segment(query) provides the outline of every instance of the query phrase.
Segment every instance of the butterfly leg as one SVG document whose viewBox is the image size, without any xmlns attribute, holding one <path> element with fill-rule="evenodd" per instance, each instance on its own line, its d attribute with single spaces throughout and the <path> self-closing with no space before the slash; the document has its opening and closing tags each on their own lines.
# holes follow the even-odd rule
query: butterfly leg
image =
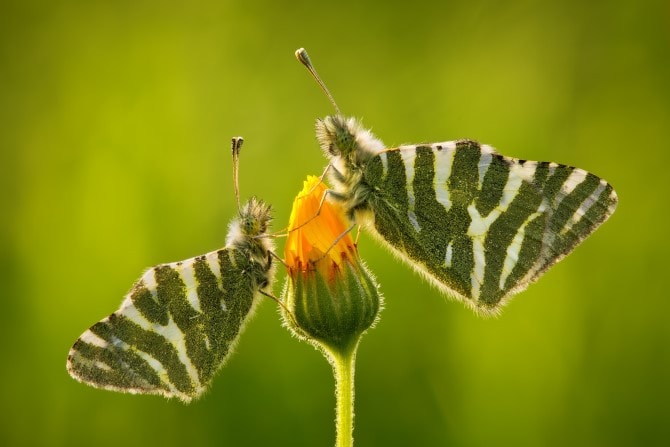
<svg viewBox="0 0 670 447">
<path fill-rule="evenodd" d="M 288 268 L 288 264 L 279 256 L 275 253 L 271 251 L 268 252 L 270 257 L 274 257 L 276 259 L 281 263 L 285 266 L 284 267 Z"/>
<path fill-rule="evenodd" d="M 301 228 L 306 225 L 319 216 L 324 203 L 326 199 L 329 195 L 337 200 L 344 200 L 345 196 L 333 190 L 326 190 L 323 195 L 321 199 L 317 210 L 314 215 L 309 218 L 297 226 L 289 229 L 289 228 L 284 229 L 277 233 L 273 233 L 272 235 L 267 235 L 264 237 L 285 237 L 291 232 Z"/>
<path fill-rule="evenodd" d="M 312 193 L 320 184 L 324 182 L 324 179 L 330 170 L 332 174 L 340 183 L 345 182 L 345 178 L 333 165 L 329 163 L 319 177 L 319 183 L 316 183 L 308 193 L 308 195 Z"/>
<path fill-rule="evenodd" d="M 279 299 L 273 295 L 262 290 L 259 290 L 260 293 L 265 296 L 271 299 L 277 303 L 291 319 L 293 323 L 297 325 L 297 324 L 293 315 L 283 302 Z"/>
<path fill-rule="evenodd" d="M 287 231 L 294 231 L 304 226 L 319 216 L 324 203 L 329 195 L 337 200 L 344 200 L 345 196 L 333 190 L 328 189 L 324 193 L 321 199 L 317 210 L 315 214 L 304 222 L 296 227 Z"/>
<path fill-rule="evenodd" d="M 336 246 L 340 240 L 344 237 L 356 227 L 356 223 L 352 223 L 350 227 L 349 227 L 339 235 L 336 238 L 333 242 L 324 253 L 324 254 L 312 262 L 316 263 L 325 257 L 329 252 L 332 248 Z"/>
<path fill-rule="evenodd" d="M 358 229 L 356 235 L 355 240 L 354 242 L 357 247 L 358 243 L 361 233 L 361 228 L 359 224 Z"/>
</svg>

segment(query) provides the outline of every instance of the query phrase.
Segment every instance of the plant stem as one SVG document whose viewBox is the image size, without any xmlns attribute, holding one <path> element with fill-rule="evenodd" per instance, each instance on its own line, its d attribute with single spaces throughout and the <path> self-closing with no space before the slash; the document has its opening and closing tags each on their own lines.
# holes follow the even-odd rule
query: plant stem
<svg viewBox="0 0 670 447">
<path fill-rule="evenodd" d="M 335 352 L 330 351 L 336 383 L 336 447 L 353 447 L 354 392 L 355 359 L 358 342 L 356 342 L 353 347 L 346 349 L 339 350 Z"/>
</svg>

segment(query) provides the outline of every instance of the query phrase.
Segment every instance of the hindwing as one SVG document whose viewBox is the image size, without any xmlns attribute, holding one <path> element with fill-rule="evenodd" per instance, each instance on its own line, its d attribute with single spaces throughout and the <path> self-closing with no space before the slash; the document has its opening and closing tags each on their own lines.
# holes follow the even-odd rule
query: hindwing
<svg viewBox="0 0 670 447">
<path fill-rule="evenodd" d="M 268 277 L 270 266 L 256 263 L 241 250 L 233 247 L 223 249 L 180 262 L 160 265 L 150 269 L 136 282 L 118 310 L 85 331 L 72 347 L 68 359 L 68 370 L 74 378 L 96 387 L 133 393 L 158 394 L 187 401 L 200 395 L 207 387 L 234 347 L 245 324 L 259 300 L 259 278 Z"/>
</svg>

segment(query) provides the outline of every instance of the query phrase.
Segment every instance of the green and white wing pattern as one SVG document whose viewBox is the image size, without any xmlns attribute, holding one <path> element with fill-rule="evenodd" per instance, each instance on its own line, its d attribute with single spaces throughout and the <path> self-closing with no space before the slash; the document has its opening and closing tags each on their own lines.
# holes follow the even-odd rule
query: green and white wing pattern
<svg viewBox="0 0 670 447">
<path fill-rule="evenodd" d="M 617 202 L 616 193 L 607 182 L 584 170 L 554 163 L 526 161 L 498 155 L 492 147 L 467 140 L 410 146 L 388 149 L 356 120 L 337 115 L 317 121 L 317 137 L 324 152 L 330 160 L 329 171 L 334 187 L 330 199 L 342 202 L 350 219 L 373 230 L 373 234 L 396 254 L 446 293 L 455 296 L 477 311 L 486 314 L 497 313 L 510 296 L 523 290 L 551 266 L 568 254 L 614 212 Z"/>
<path fill-rule="evenodd" d="M 232 222 L 226 247 L 217 251 L 176 263 L 159 265 L 148 270 L 132 288 L 119 309 L 84 332 L 71 348 L 67 362 L 67 368 L 71 376 L 80 381 L 98 388 L 131 393 L 158 394 L 168 397 L 176 397 L 187 402 L 203 393 L 233 350 L 238 338 L 265 290 L 271 290 L 274 274 L 271 255 L 272 246 L 269 238 L 256 237 L 266 232 L 271 207 L 253 198 L 241 211 L 241 217 Z"/>
<path fill-rule="evenodd" d="M 302 48 L 296 51 L 296 57 L 309 71 L 334 106 L 336 114 L 316 121 L 316 135 L 322 150 L 329 160 L 328 171 L 333 187 L 329 199 L 341 202 L 352 222 L 369 228 L 380 241 L 444 292 L 460 299 L 476 311 L 486 314 L 497 313 L 510 296 L 521 291 L 550 267 L 568 254 L 612 214 L 617 206 L 617 196 L 611 185 L 598 177 L 581 169 L 549 162 L 534 162 L 498 155 L 492 147 L 468 140 L 404 146 L 390 150 L 356 119 L 343 116 L 329 91 L 316 72 L 306 51 Z"/>
<path fill-rule="evenodd" d="M 499 155 L 489 146 L 466 140 L 402 147 L 378 152 L 369 158 L 363 170 L 363 177 L 353 191 L 362 189 L 368 193 L 362 208 L 371 211 L 370 222 L 378 236 L 397 254 L 443 290 L 458 297 L 479 312 L 495 313 L 509 296 L 519 292 L 567 254 L 613 213 L 617 203 L 616 193 L 607 182 L 584 170 L 554 163 L 526 161 Z M 359 138 L 358 158 L 368 158 L 362 154 L 367 143 Z M 349 172 L 350 168 L 343 166 L 342 171 Z"/>
<path fill-rule="evenodd" d="M 273 242 L 267 233 L 271 219 L 271 206 L 253 197 L 242 207 L 239 201 L 238 175 L 239 155 L 243 140 L 240 136 L 232 139 L 233 176 L 239 216 L 230 223 L 225 248 L 179 262 L 159 265 L 150 269 L 135 283 L 118 310 L 86 330 L 73 345 L 67 358 L 67 370 L 74 379 L 98 388 L 131 393 L 154 394 L 178 398 L 186 402 L 202 394 L 230 355 L 261 297 L 271 291 L 275 270 L 272 261 Z"/>
</svg>

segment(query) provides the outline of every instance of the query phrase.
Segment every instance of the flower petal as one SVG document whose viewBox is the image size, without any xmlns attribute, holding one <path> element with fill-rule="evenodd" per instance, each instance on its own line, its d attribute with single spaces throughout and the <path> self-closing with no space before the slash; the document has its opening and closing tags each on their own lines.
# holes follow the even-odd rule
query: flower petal
<svg viewBox="0 0 670 447">
<path fill-rule="evenodd" d="M 303 184 L 303 188 L 294 201 L 289 223 L 289 233 L 285 249 L 285 259 L 291 271 L 300 270 L 304 272 L 311 267 L 330 271 L 326 277 L 330 277 L 339 267 L 345 257 L 357 254 L 351 235 L 345 234 L 349 226 L 349 222 L 340 204 L 324 199 L 328 187 L 316 176 L 309 176 Z"/>
</svg>

